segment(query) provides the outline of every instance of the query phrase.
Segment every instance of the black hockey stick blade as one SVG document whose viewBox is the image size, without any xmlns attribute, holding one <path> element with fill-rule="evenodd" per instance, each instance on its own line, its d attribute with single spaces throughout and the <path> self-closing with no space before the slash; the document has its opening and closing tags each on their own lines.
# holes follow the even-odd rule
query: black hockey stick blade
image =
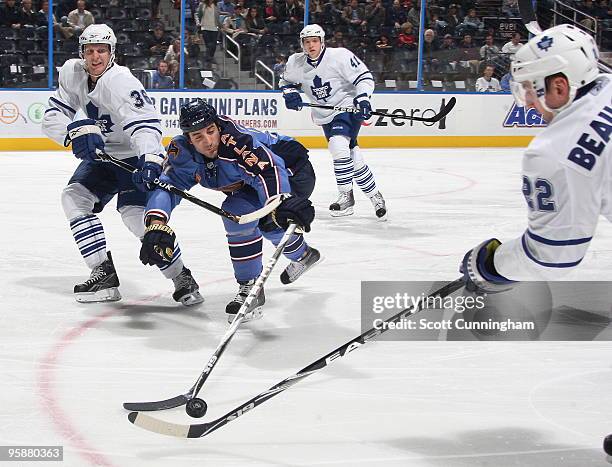
<svg viewBox="0 0 612 467">
<path fill-rule="evenodd" d="M 399 119 L 415 121 L 423 122 L 428 123 L 435 123 L 441 120 L 447 116 L 451 112 L 454 107 L 456 103 L 456 99 L 453 95 L 449 100 L 441 109 L 437 114 L 431 117 L 421 117 L 406 115 L 401 115 L 387 113 L 383 112 L 373 111 L 372 114 L 373 115 L 388 117 L 395 119 Z"/>
<path fill-rule="evenodd" d="M 124 409 L 132 411 L 156 411 L 176 408 L 185 405 L 189 401 L 192 390 L 191 389 L 188 393 L 164 400 L 147 402 L 129 402 L 123 403 Z"/>
<path fill-rule="evenodd" d="M 389 326 L 381 326 L 380 329 L 371 329 L 351 340 L 292 375 L 276 384 L 222 416 L 210 422 L 183 425 L 167 422 L 139 412 L 129 412 L 128 419 L 131 423 L 146 430 L 169 436 L 184 438 L 199 438 L 207 435 L 243 415 L 274 396 L 279 394 L 313 373 L 326 367 L 331 363 L 345 356 L 354 350 L 366 344 L 381 334 L 389 330 Z M 432 293 L 429 297 L 439 296 L 443 298 L 453 293 L 463 287 L 465 283 L 463 277 L 461 277 Z M 422 311 L 422 300 L 417 307 L 405 309 L 385 320 L 384 323 L 394 323 Z"/>
</svg>

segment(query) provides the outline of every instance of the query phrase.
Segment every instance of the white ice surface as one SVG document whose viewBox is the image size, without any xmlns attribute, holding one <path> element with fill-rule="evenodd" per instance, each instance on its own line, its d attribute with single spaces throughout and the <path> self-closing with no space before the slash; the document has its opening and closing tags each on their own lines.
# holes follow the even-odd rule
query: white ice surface
<svg viewBox="0 0 612 467">
<path fill-rule="evenodd" d="M 199 282 L 206 301 L 200 308 L 183 309 L 171 300 L 172 285 L 154 268 L 142 266 L 138 259 L 139 242 L 124 228 L 112 202 L 101 215 L 121 282 L 122 301 L 115 304 L 76 304 L 72 295 L 72 285 L 88 276 L 61 210 L 60 193 L 78 162 L 68 153 L 0 153 L 1 244 L 3 249 L 0 270 L 0 445 L 64 445 L 64 466 L 272 466 L 315 465 L 346 466 L 571 466 L 606 465 L 600 442 L 612 429 L 612 345 L 608 342 L 379 342 L 362 348 L 203 439 L 188 440 L 169 438 L 144 431 L 128 423 L 121 402 L 171 397 L 189 389 L 227 327 L 224 307 L 236 292 L 221 220 L 200 208 L 183 202 L 171 222 L 181 241 L 184 260 Z M 458 264 L 466 250 L 492 235 L 507 241 L 525 229 L 525 207 L 521 192 L 520 151 L 495 149 L 429 150 L 365 150 L 367 160 L 388 203 L 390 222 L 376 223 L 370 202 L 358 192 L 355 216 L 341 219 L 328 218 L 327 207 L 335 195 L 331 159 L 325 151 L 311 151 L 318 179 L 313 199 L 319 215 L 307 240 L 322 251 L 327 260 L 289 287 L 277 279 L 287 260 L 278 265 L 267 285 L 264 319 L 241 328 L 201 393 L 210 406 L 206 421 L 222 414 L 360 333 L 360 280 L 451 280 L 458 277 Z M 612 280 L 612 227 L 603 218 L 586 258 L 567 279 Z M 190 420 L 181 408 L 157 416 L 182 423 Z M 194 194 L 220 205 L 221 194 L 195 188 Z"/>
</svg>

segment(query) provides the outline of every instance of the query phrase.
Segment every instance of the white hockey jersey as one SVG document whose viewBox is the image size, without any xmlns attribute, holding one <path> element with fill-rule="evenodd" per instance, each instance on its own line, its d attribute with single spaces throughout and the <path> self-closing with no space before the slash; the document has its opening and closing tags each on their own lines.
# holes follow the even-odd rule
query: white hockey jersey
<svg viewBox="0 0 612 467">
<path fill-rule="evenodd" d="M 523 160 L 523 192 L 529 208 L 528 228 L 521 237 L 502 244 L 495 252 L 494 263 L 498 272 L 508 279 L 521 280 L 555 280 L 582 261 L 596 228 L 600 213 L 612 222 L 612 144 L 608 144 L 612 135 L 612 75 L 605 74 L 598 77 L 593 88 L 569 107 L 558 114 L 547 128 L 533 140 L 526 150 Z"/>
<path fill-rule="evenodd" d="M 351 52 L 344 48 L 325 48 L 317 61 L 309 60 L 306 53 L 297 53 L 290 56 L 279 84 L 281 88 L 294 87 L 301 84 L 302 90 L 313 103 L 335 106 L 352 107 L 354 98 L 365 93 L 369 98 L 374 91 L 375 83 L 372 74 L 364 63 Z M 313 121 L 318 125 L 329 123 L 339 111 L 312 108 Z"/>
<path fill-rule="evenodd" d="M 138 79 L 133 76 L 128 68 L 115 64 L 99 78 L 93 91 L 88 91 L 88 75 L 83 67 L 83 61 L 79 59 L 70 59 L 59 69 L 59 85 L 57 90 L 49 100 L 42 126 L 44 134 L 63 145 L 67 131 L 67 125 L 73 121 L 79 110 L 96 121 L 102 132 L 105 143 L 105 151 L 119 159 L 149 154 L 165 154 L 162 141 L 161 117 Z"/>
</svg>

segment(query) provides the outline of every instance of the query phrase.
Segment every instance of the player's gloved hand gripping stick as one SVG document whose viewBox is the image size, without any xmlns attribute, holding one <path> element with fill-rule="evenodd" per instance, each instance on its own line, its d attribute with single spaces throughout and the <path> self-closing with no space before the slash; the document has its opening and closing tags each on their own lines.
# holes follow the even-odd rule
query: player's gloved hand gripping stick
<svg viewBox="0 0 612 467">
<path fill-rule="evenodd" d="M 247 224 L 265 217 L 277 208 L 281 204 L 285 197 L 281 195 L 271 199 L 266 205 L 259 209 L 250 213 L 242 215 L 234 215 L 218 207 L 204 201 L 170 184 L 155 178 L 151 183 L 156 186 L 208 210 L 209 211 L 233 221 L 239 224 Z M 132 173 L 138 172 L 137 168 L 125 162 L 107 154 L 103 151 L 97 149 L 96 153 L 101 160 L 106 161 Z"/>
</svg>

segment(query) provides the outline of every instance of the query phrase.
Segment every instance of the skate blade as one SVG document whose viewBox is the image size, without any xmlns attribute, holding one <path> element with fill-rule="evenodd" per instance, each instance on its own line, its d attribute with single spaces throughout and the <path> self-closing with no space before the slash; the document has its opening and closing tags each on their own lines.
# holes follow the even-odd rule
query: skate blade
<svg viewBox="0 0 612 467">
<path fill-rule="evenodd" d="M 254 321 L 261 319 L 263 316 L 263 312 L 261 309 L 263 305 L 262 305 L 255 308 L 249 312 L 245 314 L 245 315 L 242 321 L 243 323 L 247 322 Z M 231 324 L 234 320 L 236 316 L 232 314 L 228 314 L 228 323 Z"/>
<path fill-rule="evenodd" d="M 329 210 L 331 211 L 330 212 L 331 217 L 342 217 L 349 216 L 354 214 L 354 209 L 353 207 L 349 207 L 344 210 L 334 211 Z"/>
<path fill-rule="evenodd" d="M 388 220 L 387 211 L 383 216 L 379 217 L 378 216 L 377 214 L 377 220 L 380 222 L 386 222 Z"/>
<path fill-rule="evenodd" d="M 93 292 L 87 292 L 75 293 L 75 298 L 77 302 L 82 303 L 112 302 L 121 300 L 121 295 L 117 287 L 113 287 Z"/>
<path fill-rule="evenodd" d="M 193 306 L 201 303 L 204 302 L 204 297 L 198 292 L 194 292 L 186 295 L 180 298 L 178 301 L 185 306 Z"/>
</svg>

